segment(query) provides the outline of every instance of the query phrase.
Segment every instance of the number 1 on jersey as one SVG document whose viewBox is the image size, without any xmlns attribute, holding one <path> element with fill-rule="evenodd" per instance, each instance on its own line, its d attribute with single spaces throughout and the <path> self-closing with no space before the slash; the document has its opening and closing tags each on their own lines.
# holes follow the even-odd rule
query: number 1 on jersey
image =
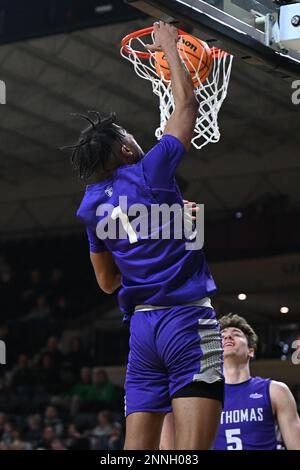
<svg viewBox="0 0 300 470">
<path fill-rule="evenodd" d="M 123 228 L 127 234 L 129 238 L 129 243 L 132 244 L 137 242 L 138 240 L 136 233 L 135 233 L 133 228 L 129 221 L 127 214 L 123 213 L 121 208 L 122 207 L 118 206 L 113 209 L 113 210 L 111 214 L 111 218 L 115 221 L 118 217 L 119 218 L 122 224 Z"/>
</svg>

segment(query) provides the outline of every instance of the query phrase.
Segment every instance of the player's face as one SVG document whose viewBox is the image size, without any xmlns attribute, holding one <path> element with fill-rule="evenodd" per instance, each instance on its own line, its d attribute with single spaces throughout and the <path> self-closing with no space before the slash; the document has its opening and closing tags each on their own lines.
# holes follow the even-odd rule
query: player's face
<svg viewBox="0 0 300 470">
<path fill-rule="evenodd" d="M 136 141 L 132 134 L 128 133 L 125 129 L 118 126 L 124 136 L 122 151 L 123 156 L 128 159 L 128 163 L 135 163 L 139 161 L 144 155 L 144 153 L 142 149 Z"/>
<path fill-rule="evenodd" d="M 135 139 L 132 134 L 130 134 L 126 133 L 126 134 L 127 145 L 130 147 L 134 154 L 135 162 L 139 161 L 144 155 L 144 153 L 142 149 L 139 145 Z"/>
<path fill-rule="evenodd" d="M 252 356 L 252 350 L 248 347 L 248 343 L 247 338 L 243 332 L 239 329 L 230 327 L 222 330 L 222 340 L 224 352 L 224 359 L 231 357 L 235 357 L 246 361 Z"/>
</svg>

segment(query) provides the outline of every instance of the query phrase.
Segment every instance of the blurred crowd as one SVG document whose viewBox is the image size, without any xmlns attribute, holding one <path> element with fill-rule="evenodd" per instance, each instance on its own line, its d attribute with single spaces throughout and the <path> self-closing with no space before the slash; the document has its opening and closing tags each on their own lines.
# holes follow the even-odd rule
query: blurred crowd
<svg viewBox="0 0 300 470">
<path fill-rule="evenodd" d="M 60 267 L 45 266 L 43 270 L 38 267 L 15 270 L 5 257 L 0 255 L 0 309 L 1 315 L 0 324 L 2 336 L 9 336 L 9 341 L 12 346 L 10 350 L 16 354 L 21 352 L 34 353 L 45 341 L 51 334 L 60 335 L 63 328 L 68 324 L 85 313 L 95 305 L 101 296 L 100 290 L 96 291 L 94 282 L 90 282 L 90 286 L 82 281 L 80 276 L 72 277 L 67 270 Z"/>
<path fill-rule="evenodd" d="M 52 406 L 48 406 L 43 413 L 30 415 L 21 422 L 15 415 L 13 418 L 4 413 L 0 413 L 0 450 L 122 450 L 124 441 L 122 425 L 119 418 L 109 410 L 104 410 L 95 415 L 93 420 L 80 424 L 72 420 L 67 420 L 60 417 L 56 407 Z"/>
<path fill-rule="evenodd" d="M 22 244 L 19 252 L 9 258 L 0 254 L 0 339 L 6 343 L 6 365 L 0 365 L 0 450 L 47 449 L 59 450 L 68 449 L 119 449 L 123 447 L 124 424 L 123 416 L 124 400 L 124 390 L 109 381 L 106 371 L 98 366 L 97 359 L 91 352 L 91 345 L 84 344 L 80 336 L 71 336 L 68 341 L 62 341 L 64 331 L 68 328 L 73 327 L 74 321 L 84 315 L 103 298 L 93 279 L 87 265 L 82 264 L 81 269 L 75 272 L 69 256 L 62 257 L 60 252 L 61 267 L 56 267 L 52 264 L 57 260 L 58 247 L 52 251 L 49 243 L 50 254 L 46 252 L 44 260 L 39 259 L 39 250 L 22 251 Z M 68 243 L 69 250 L 73 251 L 77 247 Z"/>
<path fill-rule="evenodd" d="M 106 371 L 95 365 L 77 337 L 72 338 L 68 352 L 64 353 L 59 347 L 58 338 L 50 337 L 42 350 L 31 358 L 25 354 L 20 354 L 14 367 L 2 374 L 0 381 L 0 449 L 51 449 L 55 450 L 70 449 L 91 449 L 106 450 L 121 449 L 123 444 L 123 416 L 124 392 L 122 388 L 110 383 Z"/>
<path fill-rule="evenodd" d="M 8 345 L 6 353 L 6 365 L 0 365 L 0 450 L 50 449 L 54 450 L 79 449 L 112 450 L 122 449 L 124 441 L 124 389 L 111 382 L 105 369 L 99 367 L 99 360 L 91 339 L 83 341 L 80 335 L 70 335 L 68 341 L 63 340 L 65 331 L 74 329 L 74 323 L 82 318 L 100 302 L 102 307 L 105 297 L 97 286 L 86 255 L 79 240 L 55 242 L 44 241 L 42 246 L 30 245 L 25 250 L 23 244 L 11 250 L 9 259 L 0 254 L 0 339 Z M 112 361 L 112 350 L 116 357 L 117 344 L 102 336 L 104 346 L 102 350 L 108 361 Z M 300 415 L 300 385 L 293 390 Z M 287 359 L 288 355 L 279 343 L 276 356 Z M 106 349 L 112 342 L 110 352 Z M 76 250 L 76 264 L 73 254 Z"/>
</svg>

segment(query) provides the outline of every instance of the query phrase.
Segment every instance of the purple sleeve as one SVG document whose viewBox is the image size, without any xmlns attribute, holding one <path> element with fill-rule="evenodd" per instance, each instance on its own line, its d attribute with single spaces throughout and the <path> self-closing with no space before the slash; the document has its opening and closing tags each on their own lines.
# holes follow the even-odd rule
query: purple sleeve
<svg viewBox="0 0 300 470">
<path fill-rule="evenodd" d="M 107 251 L 107 249 L 103 241 L 98 238 L 96 234 L 92 229 L 88 228 L 86 228 L 87 235 L 89 243 L 90 251 L 92 253 L 98 253 L 102 252 Z"/>
<path fill-rule="evenodd" d="M 146 181 L 149 186 L 153 188 L 172 188 L 174 185 L 174 178 L 177 167 L 186 153 L 186 150 L 183 144 L 175 137 L 171 135 L 164 135 L 156 146 L 151 149 L 142 160 L 143 169 Z"/>
</svg>

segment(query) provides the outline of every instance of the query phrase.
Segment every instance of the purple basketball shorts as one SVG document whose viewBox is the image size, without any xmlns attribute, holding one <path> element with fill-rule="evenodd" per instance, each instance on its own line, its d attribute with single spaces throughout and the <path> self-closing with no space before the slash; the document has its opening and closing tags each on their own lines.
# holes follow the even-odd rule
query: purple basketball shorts
<svg viewBox="0 0 300 470">
<path fill-rule="evenodd" d="M 180 389 L 193 382 L 205 382 L 210 385 L 223 379 L 223 354 L 219 326 L 214 309 L 209 307 L 189 306 L 176 306 L 162 309 L 143 311 L 136 311 L 131 318 L 130 327 L 130 348 L 125 386 L 125 416 L 137 412 L 172 412 L 171 402 L 173 395 Z"/>
</svg>

